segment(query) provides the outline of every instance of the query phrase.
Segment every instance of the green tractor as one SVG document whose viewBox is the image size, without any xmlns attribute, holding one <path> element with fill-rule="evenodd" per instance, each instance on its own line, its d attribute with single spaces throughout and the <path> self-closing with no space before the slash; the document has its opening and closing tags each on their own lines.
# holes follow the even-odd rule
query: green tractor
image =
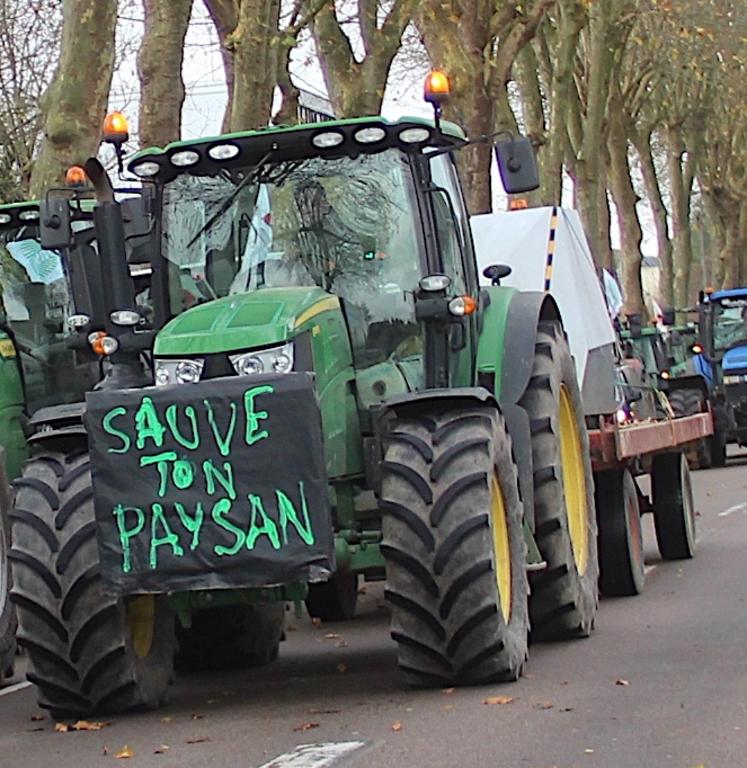
<svg viewBox="0 0 747 768">
<path fill-rule="evenodd" d="M 310 613 L 328 620 L 352 616 L 360 579 L 384 580 L 399 664 L 408 683 L 419 686 L 465 685 L 518 679 L 527 660 L 530 624 L 533 639 L 589 636 L 597 608 L 597 530 L 584 410 L 559 311 L 551 295 L 501 287 L 502 265 L 486 268 L 493 285 L 481 290 L 455 155 L 468 143 L 460 130 L 448 122 L 371 117 L 232 134 L 143 151 L 128 163 L 129 170 L 152 187 L 151 299 L 157 333 L 151 362 L 132 295 L 115 287 L 127 284 L 122 225 L 113 201 L 96 212 L 99 255 L 114 286 L 103 323 L 92 320 L 85 329 L 113 370 L 87 398 L 87 408 L 48 415 L 17 489 L 15 505 L 34 516 L 34 524 L 14 524 L 13 579 L 20 624 L 41 706 L 72 716 L 160 704 L 171 679 L 177 635 L 203 649 L 219 642 L 223 656 L 239 656 L 248 646 L 276 653 L 285 601 L 305 599 Z M 522 138 L 495 145 L 506 190 L 521 192 L 537 185 L 530 144 Z M 282 609 L 262 622 L 236 621 L 236 607 L 271 601 Z"/>
<path fill-rule="evenodd" d="M 10 514 L 10 483 L 19 476 L 30 449 L 27 438 L 33 431 L 33 415 L 51 405 L 59 406 L 80 401 L 95 379 L 94 357 L 84 351 L 71 349 L 68 345 L 72 332 L 67 322 L 73 309 L 74 302 L 70 281 L 59 252 L 44 249 L 41 244 L 39 227 L 40 207 L 36 201 L 0 206 L 0 514 L 2 521 L 0 528 L 0 679 L 11 670 L 15 647 L 15 616 L 8 598 L 10 589 L 10 562 L 7 556 L 11 515 L 23 515 L 19 509 Z M 92 237 L 91 223 L 85 221 L 84 207 L 90 212 L 90 205 L 82 202 L 80 221 L 75 236 L 79 243 L 88 242 Z"/>
</svg>

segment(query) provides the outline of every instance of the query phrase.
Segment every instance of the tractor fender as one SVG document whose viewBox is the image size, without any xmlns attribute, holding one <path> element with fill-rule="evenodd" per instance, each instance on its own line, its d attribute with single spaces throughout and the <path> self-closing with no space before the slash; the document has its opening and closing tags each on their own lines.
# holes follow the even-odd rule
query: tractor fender
<svg viewBox="0 0 747 768">
<path fill-rule="evenodd" d="M 35 412 L 29 421 L 29 428 L 33 431 L 27 439 L 29 444 L 37 448 L 41 445 L 56 445 L 85 444 L 87 440 L 87 433 L 84 423 L 85 403 L 73 403 L 42 408 Z"/>
<path fill-rule="evenodd" d="M 530 420 L 528 414 L 518 403 L 528 386 L 533 365 L 537 330 L 541 321 L 561 321 L 560 312 L 554 299 L 547 293 L 532 291 L 520 292 L 510 288 L 493 287 L 486 289 L 491 303 L 485 312 L 478 346 L 477 381 L 495 392 L 511 436 L 515 460 L 519 471 L 520 487 L 529 529 L 534 531 L 534 488 Z"/>
<path fill-rule="evenodd" d="M 707 400 L 709 391 L 707 380 L 701 375 L 695 373 L 688 375 L 678 376 L 667 381 L 666 386 L 667 391 L 671 392 L 684 389 L 696 389 L 701 391 Z"/>
</svg>

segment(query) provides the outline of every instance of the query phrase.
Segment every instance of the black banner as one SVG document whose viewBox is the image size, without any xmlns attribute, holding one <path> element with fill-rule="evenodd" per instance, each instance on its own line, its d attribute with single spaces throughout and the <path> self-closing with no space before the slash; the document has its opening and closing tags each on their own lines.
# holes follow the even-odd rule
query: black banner
<svg viewBox="0 0 747 768">
<path fill-rule="evenodd" d="M 190 384 L 87 394 L 87 419 L 101 569 L 104 585 L 116 594 L 266 586 L 316 578 L 334 569 L 334 546 L 323 452 L 320 411 L 309 373 L 265 376 L 231 377 Z"/>
</svg>

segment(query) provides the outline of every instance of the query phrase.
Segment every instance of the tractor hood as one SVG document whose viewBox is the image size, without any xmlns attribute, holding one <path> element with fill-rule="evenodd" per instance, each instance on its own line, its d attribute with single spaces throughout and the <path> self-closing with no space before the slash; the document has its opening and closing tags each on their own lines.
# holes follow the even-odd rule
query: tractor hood
<svg viewBox="0 0 747 768">
<path fill-rule="evenodd" d="M 742 374 L 747 373 L 747 346 L 740 346 L 729 349 L 723 356 L 723 368 L 724 374 Z"/>
<path fill-rule="evenodd" d="M 211 301 L 188 310 L 170 321 L 158 334 L 154 349 L 155 356 L 182 356 L 187 357 L 282 344 L 307 326 L 322 312 L 339 309 L 339 299 L 316 287 L 295 287 L 291 288 L 266 288 Z"/>
</svg>

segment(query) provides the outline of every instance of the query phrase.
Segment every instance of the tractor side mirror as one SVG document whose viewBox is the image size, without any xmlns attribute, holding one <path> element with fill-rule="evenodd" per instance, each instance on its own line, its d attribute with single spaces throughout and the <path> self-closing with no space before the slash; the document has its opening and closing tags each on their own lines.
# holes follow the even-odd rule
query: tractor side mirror
<svg viewBox="0 0 747 768">
<path fill-rule="evenodd" d="M 491 281 L 491 284 L 495 286 L 500 285 L 500 281 L 510 275 L 512 271 L 510 266 L 503 264 L 493 264 L 484 268 L 483 272 L 483 276 Z"/>
<path fill-rule="evenodd" d="M 662 309 L 662 324 L 666 326 L 674 325 L 675 321 L 675 309 L 671 307 L 666 308 Z"/>
<path fill-rule="evenodd" d="M 518 137 L 510 140 L 496 143 L 494 149 L 501 178 L 505 191 L 509 194 L 518 194 L 534 190 L 539 187 L 539 176 L 533 147 L 528 137 Z"/>
<path fill-rule="evenodd" d="M 127 263 L 151 263 L 151 257 L 154 231 L 152 218 L 149 207 L 149 201 L 142 197 L 124 199 L 120 204 L 126 241 Z"/>
<path fill-rule="evenodd" d="M 40 217 L 39 221 L 40 235 L 40 241 L 42 248 L 49 250 L 62 249 L 68 247 L 72 241 L 71 217 L 69 199 L 65 197 L 47 196 L 40 204 Z"/>
</svg>

